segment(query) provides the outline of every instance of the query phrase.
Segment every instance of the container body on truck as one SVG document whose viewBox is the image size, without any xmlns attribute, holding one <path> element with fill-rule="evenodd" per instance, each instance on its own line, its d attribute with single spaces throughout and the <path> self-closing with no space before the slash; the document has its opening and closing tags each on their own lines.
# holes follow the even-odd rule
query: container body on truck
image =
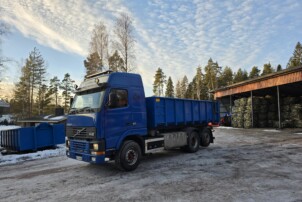
<svg viewBox="0 0 302 202">
<path fill-rule="evenodd" d="M 145 98 L 145 94 L 141 77 L 139 74 L 111 72 L 105 72 L 87 76 L 77 89 L 67 120 L 66 135 L 66 153 L 68 157 L 87 162 L 97 164 L 101 164 L 110 160 L 114 160 L 117 167 L 123 170 L 130 171 L 135 169 L 138 165 L 142 156 L 147 154 L 161 151 L 173 148 L 180 148 L 188 152 L 197 152 L 200 146 L 206 147 L 215 140 L 212 131 L 211 122 L 219 122 L 219 106 L 217 101 L 205 101 L 158 97 L 151 97 Z"/>
</svg>

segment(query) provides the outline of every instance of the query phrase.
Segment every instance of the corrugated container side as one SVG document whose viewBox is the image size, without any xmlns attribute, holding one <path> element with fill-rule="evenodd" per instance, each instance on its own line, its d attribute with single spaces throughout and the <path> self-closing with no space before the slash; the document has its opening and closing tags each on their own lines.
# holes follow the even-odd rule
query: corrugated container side
<svg viewBox="0 0 302 202">
<path fill-rule="evenodd" d="M 151 129 L 168 126 L 177 126 L 194 125 L 211 122 L 218 122 L 219 120 L 218 103 L 214 101 L 197 100 L 181 99 L 174 98 L 154 97 L 146 97 L 147 112 L 148 128 Z"/>
<path fill-rule="evenodd" d="M 1 146 L 8 150 L 19 151 L 36 150 L 45 147 L 49 147 L 54 146 L 57 144 L 61 144 L 65 142 L 65 128 L 64 124 L 51 125 L 46 123 L 42 123 L 36 127 L 30 127 L 14 129 L 3 131 L 2 130 L 0 134 Z"/>
</svg>

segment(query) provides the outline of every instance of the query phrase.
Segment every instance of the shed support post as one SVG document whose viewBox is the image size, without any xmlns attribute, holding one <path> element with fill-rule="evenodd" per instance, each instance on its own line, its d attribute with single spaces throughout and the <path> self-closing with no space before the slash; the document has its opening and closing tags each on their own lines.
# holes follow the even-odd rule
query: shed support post
<svg viewBox="0 0 302 202">
<path fill-rule="evenodd" d="M 253 113 L 254 115 L 253 108 L 253 91 L 251 91 L 251 116 L 252 124 L 252 128 L 254 128 L 254 118 Z"/>
<path fill-rule="evenodd" d="M 232 96 L 230 94 L 230 101 L 229 114 L 232 114 Z"/>
<path fill-rule="evenodd" d="M 277 93 L 278 107 L 278 111 L 279 125 L 279 129 L 281 129 L 281 119 L 280 104 L 280 99 L 279 86 L 277 86 Z"/>
</svg>

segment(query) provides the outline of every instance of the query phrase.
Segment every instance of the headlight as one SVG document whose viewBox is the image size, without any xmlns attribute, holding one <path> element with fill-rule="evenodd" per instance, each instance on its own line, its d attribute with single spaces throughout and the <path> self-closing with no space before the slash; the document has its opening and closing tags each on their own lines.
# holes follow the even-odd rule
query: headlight
<svg viewBox="0 0 302 202">
<path fill-rule="evenodd" d="M 98 151 L 99 149 L 99 145 L 96 143 L 94 143 L 93 146 L 93 150 Z"/>
</svg>

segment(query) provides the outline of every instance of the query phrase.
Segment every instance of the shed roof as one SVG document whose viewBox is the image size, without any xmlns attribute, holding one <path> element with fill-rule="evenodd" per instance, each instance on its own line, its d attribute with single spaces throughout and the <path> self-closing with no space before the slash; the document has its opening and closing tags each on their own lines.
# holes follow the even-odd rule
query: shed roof
<svg viewBox="0 0 302 202">
<path fill-rule="evenodd" d="M 230 95 L 242 93 L 261 89 L 270 88 L 275 86 L 279 86 L 293 83 L 302 82 L 302 66 L 298 66 L 300 67 L 296 67 L 288 69 L 273 73 L 253 79 L 233 84 L 222 88 L 214 90 L 215 98 L 218 98 Z"/>
</svg>

